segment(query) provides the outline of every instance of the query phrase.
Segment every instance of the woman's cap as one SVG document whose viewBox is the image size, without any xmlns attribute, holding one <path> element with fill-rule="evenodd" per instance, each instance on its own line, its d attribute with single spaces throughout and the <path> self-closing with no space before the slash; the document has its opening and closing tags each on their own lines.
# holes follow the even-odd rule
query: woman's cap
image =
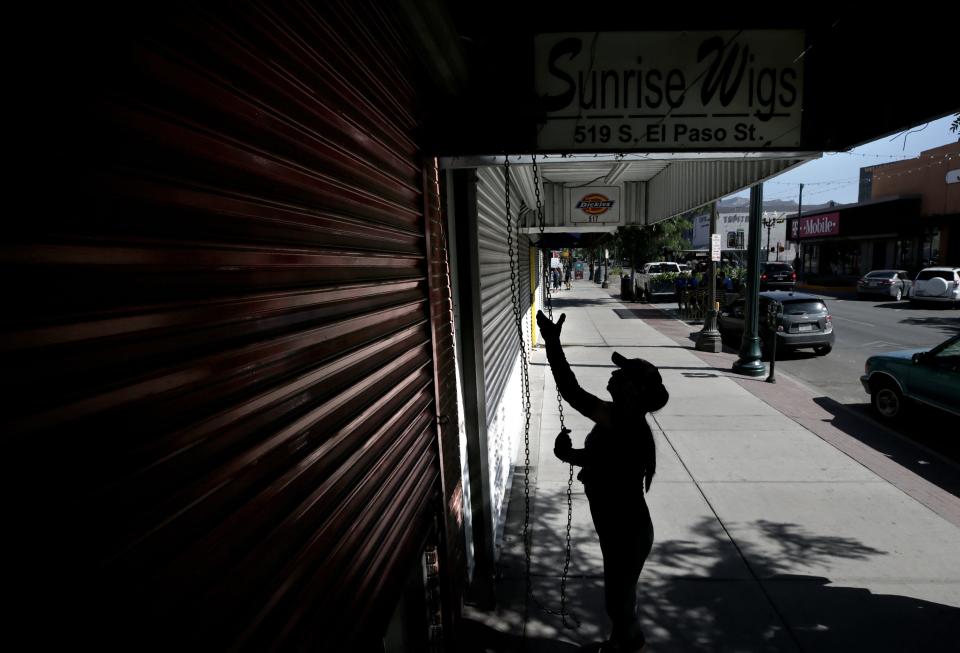
<svg viewBox="0 0 960 653">
<path fill-rule="evenodd" d="M 647 385 L 662 384 L 662 378 L 656 367 L 647 361 L 639 358 L 628 359 L 615 351 L 612 355 L 612 361 L 621 369 L 629 373 L 634 382 L 638 385 L 642 386 Z"/>
</svg>

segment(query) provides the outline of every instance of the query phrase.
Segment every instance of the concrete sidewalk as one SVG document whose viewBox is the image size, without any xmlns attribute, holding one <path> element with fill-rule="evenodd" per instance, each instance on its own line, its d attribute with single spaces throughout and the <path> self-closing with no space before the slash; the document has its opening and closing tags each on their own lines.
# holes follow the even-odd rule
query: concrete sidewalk
<svg viewBox="0 0 960 653">
<path fill-rule="evenodd" d="M 572 291 L 555 292 L 554 315 L 568 314 L 561 341 L 581 385 L 603 399 L 613 350 L 657 364 L 672 397 L 666 407 L 649 418 L 658 446 L 658 471 L 648 498 L 657 538 L 639 583 L 639 610 L 651 651 L 957 651 L 960 637 L 960 500 L 866 446 L 816 433 L 827 428 L 808 395 L 786 385 L 768 386 L 731 375 L 725 354 L 704 355 L 652 323 L 638 304 L 624 305 L 589 281 L 578 281 Z M 463 651 L 571 651 L 606 636 L 609 626 L 603 607 L 602 559 L 581 483 L 573 481 L 572 552 L 567 591 L 569 610 L 582 621 L 579 629 L 564 628 L 560 619 L 532 604 L 524 621 L 523 467 L 516 470 L 500 558 L 496 608 L 485 612 L 467 605 L 460 637 Z M 560 428 L 555 386 L 542 350 L 536 351 L 531 366 L 534 407 L 531 441 L 532 586 L 535 599 L 549 608 L 559 609 L 566 520 L 568 467 L 552 456 L 553 440 Z M 592 424 L 564 405 L 564 420 L 579 447 Z M 798 405 L 787 411 L 784 396 Z"/>
</svg>

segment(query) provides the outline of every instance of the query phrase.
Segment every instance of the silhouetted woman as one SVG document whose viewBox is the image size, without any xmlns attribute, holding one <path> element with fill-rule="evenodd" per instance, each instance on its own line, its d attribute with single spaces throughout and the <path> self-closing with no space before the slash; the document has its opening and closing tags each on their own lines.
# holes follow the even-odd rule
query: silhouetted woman
<svg viewBox="0 0 960 653">
<path fill-rule="evenodd" d="M 560 336 L 565 314 L 555 323 L 538 311 L 537 322 L 545 342 L 548 359 L 560 394 L 572 407 L 595 423 L 582 449 L 573 449 L 567 428 L 556 437 L 554 453 L 560 460 L 582 467 L 578 477 L 583 483 L 603 556 L 606 611 L 613 624 L 611 638 L 600 645 L 599 651 L 642 651 L 646 646 L 636 613 L 636 584 L 653 542 L 653 526 L 643 492 L 649 490 L 656 467 L 655 442 L 645 416 L 647 412 L 659 410 L 667 403 L 668 394 L 657 368 L 643 359 L 628 359 L 617 353 L 611 357 L 618 368 L 612 373 L 606 387 L 614 401 L 603 401 L 580 388 L 560 346 Z"/>
</svg>

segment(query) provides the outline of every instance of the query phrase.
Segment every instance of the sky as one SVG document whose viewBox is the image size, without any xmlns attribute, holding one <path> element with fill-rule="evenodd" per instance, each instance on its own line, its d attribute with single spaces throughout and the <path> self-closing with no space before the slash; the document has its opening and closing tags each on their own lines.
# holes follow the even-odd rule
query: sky
<svg viewBox="0 0 960 653">
<path fill-rule="evenodd" d="M 916 157 L 922 151 L 957 141 L 959 134 L 950 131 L 949 126 L 954 116 L 950 115 L 928 123 L 922 123 L 897 134 L 884 137 L 853 149 L 848 152 L 826 153 L 819 159 L 805 163 L 764 183 L 764 200 L 775 199 L 798 200 L 800 182 L 804 184 L 803 199 L 804 204 L 821 204 L 830 200 L 844 204 L 857 203 L 859 188 L 859 168 Z M 749 192 L 745 191 L 734 196 L 748 196 Z"/>
</svg>

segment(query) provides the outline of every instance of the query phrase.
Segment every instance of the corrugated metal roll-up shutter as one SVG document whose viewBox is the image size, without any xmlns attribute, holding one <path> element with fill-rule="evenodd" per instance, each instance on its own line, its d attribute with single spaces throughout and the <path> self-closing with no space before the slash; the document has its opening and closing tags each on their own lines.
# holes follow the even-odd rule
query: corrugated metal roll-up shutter
<svg viewBox="0 0 960 653">
<path fill-rule="evenodd" d="M 484 396 L 492 526 L 492 533 L 499 533 L 502 526 L 512 467 L 516 459 L 517 446 L 522 435 L 523 411 L 517 328 L 512 307 L 503 168 L 480 168 L 477 177 L 477 231 L 482 329 Z M 516 231 L 522 203 L 519 191 L 512 184 L 511 192 L 514 250 L 520 252 L 516 269 L 519 295 L 525 312 L 529 307 L 529 239 Z M 527 320 L 522 318 L 526 343 L 530 341 Z"/>
<path fill-rule="evenodd" d="M 50 627 L 33 633 L 35 644 L 50 636 L 135 650 L 154 648 L 361 650 L 379 637 L 441 506 L 424 198 L 424 169 L 416 139 L 414 61 L 376 3 L 245 3 L 203 10 L 164 5 L 155 15 L 103 26 L 91 19 L 49 39 L 60 57 L 43 82 L 62 95 L 52 136 L 61 146 L 45 171 L 48 194 L 1 249 L 4 275 L 19 280 L 10 291 L 3 328 L 6 455 L 18 491 L 11 537 L 50 586 L 32 582 L 28 608 Z M 449 311 L 435 315 L 433 327 L 449 322 Z"/>
<path fill-rule="evenodd" d="M 466 518 L 468 490 L 464 488 L 460 454 L 460 410 L 458 392 L 458 378 L 454 327 L 455 323 L 449 249 L 451 245 L 446 230 L 447 216 L 443 216 L 438 162 L 435 158 L 427 176 L 427 220 L 429 247 L 431 319 L 433 327 L 437 412 L 438 417 L 441 473 L 445 520 L 443 527 L 443 554 L 441 576 L 441 590 L 443 597 L 442 625 L 445 629 L 444 638 L 451 642 L 456 638 L 455 629 L 457 613 L 467 581 Z"/>
</svg>

